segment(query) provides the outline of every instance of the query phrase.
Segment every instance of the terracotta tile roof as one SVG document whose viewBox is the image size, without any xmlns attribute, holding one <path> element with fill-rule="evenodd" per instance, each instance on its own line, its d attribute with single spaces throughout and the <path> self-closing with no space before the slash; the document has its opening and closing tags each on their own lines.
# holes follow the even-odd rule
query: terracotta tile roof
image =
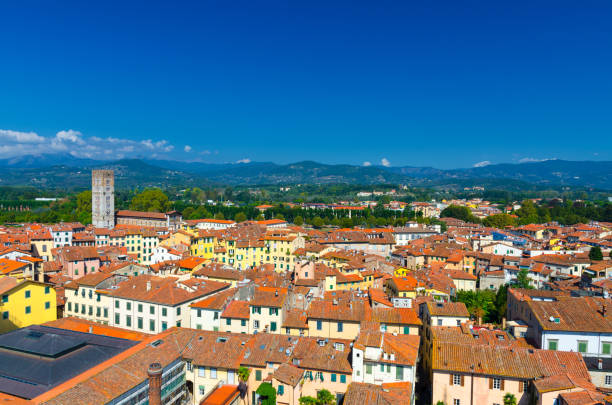
<svg viewBox="0 0 612 405">
<path fill-rule="evenodd" d="M 18 280 L 16 278 L 8 276 L 6 276 L 0 278 L 0 294 L 6 293 L 7 292 L 11 290 L 19 284 Z"/>
<path fill-rule="evenodd" d="M 245 319 L 249 319 L 250 313 L 249 306 L 249 302 L 245 301 L 233 300 L 228 305 L 221 315 L 222 318 Z"/>
<path fill-rule="evenodd" d="M 200 276 L 212 278 L 218 278 L 237 281 L 243 279 L 244 275 L 239 271 L 228 265 L 221 263 L 216 262 L 212 262 L 197 270 L 192 273 L 195 276 Z"/>
<path fill-rule="evenodd" d="M 532 349 L 512 347 L 508 348 L 491 346 L 453 343 L 434 343 L 432 349 L 432 367 L 433 371 L 439 371 L 493 375 L 524 379 L 533 379 L 567 373 L 577 377 L 590 379 L 588 371 L 580 353 Z"/>
<path fill-rule="evenodd" d="M 77 289 L 80 285 L 93 287 L 96 286 L 105 280 L 114 277 L 114 274 L 110 273 L 96 272 L 98 273 L 90 273 L 70 283 L 66 284 L 65 288 Z"/>
<path fill-rule="evenodd" d="M 388 383 L 379 385 L 364 383 L 353 382 L 348 386 L 343 403 L 345 405 L 402 405 L 407 403 L 412 396 L 412 386 L 410 382 L 394 383 Z"/>
<path fill-rule="evenodd" d="M 22 270 L 28 267 L 28 264 L 26 263 L 8 259 L 0 259 L 0 273 L 5 275 L 16 271 Z"/>
<path fill-rule="evenodd" d="M 464 303 L 460 302 L 426 302 L 430 315 L 435 316 L 442 316 L 465 317 L 469 317 L 470 315 Z"/>
<path fill-rule="evenodd" d="M 42 324 L 45 326 L 69 330 L 119 338 L 136 341 L 141 341 L 149 337 L 147 334 L 116 327 L 105 325 L 79 318 L 71 317 L 62 318 Z"/>
<path fill-rule="evenodd" d="M 272 375 L 274 378 L 282 383 L 287 384 L 294 387 L 299 383 L 302 378 L 304 374 L 304 370 L 292 365 L 287 364 L 283 363 L 276 369 Z"/>
<path fill-rule="evenodd" d="M 192 361 L 194 365 L 199 366 L 238 369 L 240 366 L 240 362 L 249 341 L 250 335 L 233 334 L 229 333 L 189 330 L 195 333 L 190 343 L 185 349 L 182 354 L 184 358 Z"/>
<path fill-rule="evenodd" d="M 416 311 L 411 308 L 372 308 L 372 320 L 382 323 L 389 324 L 412 325 L 423 325 L 416 312 Z"/>
<path fill-rule="evenodd" d="M 180 262 L 178 262 L 180 268 L 189 269 L 187 270 L 192 270 L 196 267 L 202 264 L 207 260 L 199 257 L 197 257 L 191 256 L 178 261 Z"/>
<path fill-rule="evenodd" d="M 279 308 L 283 306 L 287 297 L 287 290 L 283 288 L 255 287 L 254 294 L 252 299 L 249 304 L 252 306 L 275 307 Z"/>
<path fill-rule="evenodd" d="M 362 299 L 352 301 L 350 302 L 339 302 L 336 304 L 331 300 L 316 300 L 312 302 L 308 310 L 308 318 L 342 321 L 357 322 L 364 320 L 371 320 L 371 309 L 368 303 Z"/>
<path fill-rule="evenodd" d="M 222 291 L 212 296 L 196 302 L 189 305 L 194 308 L 199 308 L 213 310 L 222 310 L 226 306 L 227 302 L 233 298 L 237 291 L 235 288 L 231 288 L 224 291 Z"/>
<path fill-rule="evenodd" d="M 247 345 L 247 348 L 240 364 L 245 365 L 259 367 L 264 367 L 269 363 L 274 363 L 278 364 L 287 363 L 295 349 L 296 345 L 300 338 L 276 334 L 260 333 L 252 336 Z"/>
<path fill-rule="evenodd" d="M 125 281 L 119 284 L 117 289 L 109 290 L 109 295 L 111 296 L 139 301 L 159 303 L 165 305 L 176 305 L 202 297 L 220 291 L 229 287 L 229 284 L 210 280 L 201 280 L 195 291 L 190 291 L 177 285 L 178 279 L 174 277 L 160 277 L 148 275 L 140 275 Z"/>
<path fill-rule="evenodd" d="M 343 339 L 327 339 L 308 337 L 301 337 L 295 346 L 292 356 L 292 363 L 301 368 L 351 374 L 352 370 L 350 359 L 350 355 L 351 349 L 350 345 L 351 341 Z"/>
<path fill-rule="evenodd" d="M 612 316 L 610 313 L 611 308 L 609 301 L 602 298 L 586 297 L 569 297 L 556 301 L 528 301 L 527 305 L 543 330 L 552 331 L 597 332 L 612 333 Z"/>
<path fill-rule="evenodd" d="M 285 311 L 285 318 L 282 323 L 282 327 L 297 328 L 308 329 L 307 318 L 306 312 L 296 309 L 292 309 Z"/>
<path fill-rule="evenodd" d="M 201 402 L 200 405 L 230 405 L 239 396 L 238 386 L 236 385 L 225 384 L 218 387 Z"/>
<path fill-rule="evenodd" d="M 166 220 L 167 215 L 163 213 L 153 212 L 146 212 L 126 210 L 119 210 L 116 214 L 117 217 L 127 217 L 142 218 L 160 220 Z"/>
</svg>

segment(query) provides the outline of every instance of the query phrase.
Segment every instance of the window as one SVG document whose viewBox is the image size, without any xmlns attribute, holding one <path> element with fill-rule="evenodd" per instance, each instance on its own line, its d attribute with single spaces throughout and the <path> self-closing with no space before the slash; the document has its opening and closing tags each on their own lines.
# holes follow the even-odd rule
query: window
<svg viewBox="0 0 612 405">
<path fill-rule="evenodd" d="M 72 303 L 70 302 L 68 302 L 68 310 L 69 312 L 72 311 Z"/>
<path fill-rule="evenodd" d="M 204 367 L 199 367 L 198 370 L 198 376 L 201 377 L 206 377 L 205 372 L 206 368 Z"/>
<path fill-rule="evenodd" d="M 143 329 L 143 319 L 142 317 L 138 317 L 137 322 L 138 329 Z"/>
<path fill-rule="evenodd" d="M 25 293 L 25 298 L 27 299 L 31 297 L 31 292 L 30 290 L 26 290 Z"/>
<path fill-rule="evenodd" d="M 578 352 L 583 353 L 587 353 L 588 343 L 587 341 L 579 341 L 578 344 Z"/>
<path fill-rule="evenodd" d="M 254 320 L 253 323 L 253 327 L 254 329 L 258 329 L 259 327 L 259 322 L 258 320 Z"/>
<path fill-rule="evenodd" d="M 453 405 L 460 405 L 460 399 L 453 399 Z"/>
<path fill-rule="evenodd" d="M 117 312 L 117 314 L 115 314 L 115 324 L 118 325 L 120 324 L 120 316 Z"/>
<path fill-rule="evenodd" d="M 241 322 L 241 326 L 244 327 L 246 326 L 246 322 L 248 322 L 244 319 L 242 319 Z"/>
<path fill-rule="evenodd" d="M 334 373 L 332 373 L 331 376 L 331 382 L 336 382 L 337 380 L 337 375 Z"/>
<path fill-rule="evenodd" d="M 548 350 L 557 350 L 558 345 L 558 341 L 556 340 L 549 340 L 548 343 Z"/>
<path fill-rule="evenodd" d="M 219 319 L 219 312 L 216 312 L 215 310 L 213 317 L 214 321 L 215 320 Z"/>
<path fill-rule="evenodd" d="M 403 380 L 404 377 L 403 366 L 396 365 L 396 379 L 399 380 Z"/>
<path fill-rule="evenodd" d="M 322 322 L 321 320 L 317 320 L 316 323 L 316 329 L 318 330 L 322 330 Z"/>
<path fill-rule="evenodd" d="M 262 374 L 261 370 L 256 370 L 256 381 L 261 381 L 262 379 Z"/>
<path fill-rule="evenodd" d="M 407 334 L 406 335 L 410 334 L 410 328 L 408 326 L 404 326 L 403 329 L 403 334 Z"/>
<path fill-rule="evenodd" d="M 131 316 L 127 315 L 129 316 L 126 316 L 126 325 L 127 327 L 131 327 Z"/>
<path fill-rule="evenodd" d="M 128 311 L 131 310 L 131 302 L 126 302 L 126 308 Z"/>
<path fill-rule="evenodd" d="M 271 332 L 275 332 L 277 329 L 277 323 L 275 322 L 271 322 L 271 326 L 270 328 Z"/>
<path fill-rule="evenodd" d="M 461 385 L 461 375 L 455 374 L 453 376 L 453 385 Z"/>
<path fill-rule="evenodd" d="M 337 325 L 337 332 L 343 332 L 343 324 L 342 322 L 338 322 Z"/>
<path fill-rule="evenodd" d="M 366 364 L 366 374 L 367 374 L 371 375 L 372 373 L 372 365 L 370 364 Z"/>
<path fill-rule="evenodd" d="M 181 315 L 181 307 L 177 307 L 176 311 L 176 315 L 179 316 Z"/>
<path fill-rule="evenodd" d="M 47 286 L 45 288 L 45 294 L 49 294 L 50 292 L 50 288 L 51 287 Z"/>
<path fill-rule="evenodd" d="M 226 325 L 229 325 L 227 326 L 231 325 L 231 318 L 226 318 Z"/>
<path fill-rule="evenodd" d="M 494 389 L 501 390 L 501 379 L 499 378 L 492 378 L 492 388 Z"/>
<path fill-rule="evenodd" d="M 118 300 L 116 301 L 115 302 L 115 308 L 117 308 L 117 310 L 120 306 L 120 304 Z"/>
<path fill-rule="evenodd" d="M 149 328 L 151 332 L 154 332 L 155 330 L 155 322 L 154 320 L 150 320 L 149 323 Z"/>
<path fill-rule="evenodd" d="M 138 312 L 141 313 L 143 312 L 143 306 L 142 304 L 138 304 Z"/>
<path fill-rule="evenodd" d="M 212 379 L 216 379 L 217 377 L 217 369 L 215 368 L 210 368 L 210 378 Z"/>
<path fill-rule="evenodd" d="M 606 375 L 605 378 L 605 385 L 612 385 L 612 375 Z"/>
<path fill-rule="evenodd" d="M 151 305 L 150 308 L 150 314 L 153 315 L 155 314 L 155 307 Z"/>
<path fill-rule="evenodd" d="M 344 384 L 345 382 L 346 384 L 346 375 L 342 374 L 340 376 L 340 382 Z"/>
<path fill-rule="evenodd" d="M 611 354 L 611 343 L 607 342 L 603 342 L 602 345 L 602 354 L 607 354 L 607 355 Z"/>
<path fill-rule="evenodd" d="M 108 308 L 105 307 L 103 311 L 104 315 L 104 318 L 108 318 Z"/>
<path fill-rule="evenodd" d="M 187 361 L 186 366 L 187 367 L 187 371 L 192 371 L 193 367 L 192 368 L 192 363 L 191 361 Z"/>
<path fill-rule="evenodd" d="M 442 326 L 442 319 L 438 319 L 437 321 L 437 325 L 440 326 Z"/>
<path fill-rule="evenodd" d="M 277 391 L 278 395 L 283 395 L 284 393 L 284 387 L 283 385 L 279 385 Z"/>
<path fill-rule="evenodd" d="M 199 385 L 199 393 L 200 395 L 204 395 L 205 393 L 205 386 L 201 385 Z"/>
<path fill-rule="evenodd" d="M 2 301 L 3 303 L 7 303 L 8 302 L 8 298 L 9 298 L 7 294 L 4 294 L 2 297 Z"/>
<path fill-rule="evenodd" d="M 2 319 L 5 320 L 9 318 L 9 311 L 4 311 L 2 314 Z"/>
</svg>

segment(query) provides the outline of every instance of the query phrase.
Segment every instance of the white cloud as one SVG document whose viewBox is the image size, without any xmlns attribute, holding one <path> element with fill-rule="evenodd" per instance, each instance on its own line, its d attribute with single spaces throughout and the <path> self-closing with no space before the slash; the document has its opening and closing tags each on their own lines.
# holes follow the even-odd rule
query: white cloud
<svg viewBox="0 0 612 405">
<path fill-rule="evenodd" d="M 391 165 L 390 161 L 386 158 L 382 158 L 381 161 L 381 165 L 385 167 L 390 167 Z"/>
<path fill-rule="evenodd" d="M 0 142 L 6 140 L 21 143 L 40 143 L 45 141 L 45 138 L 40 136 L 34 132 L 25 132 L 9 130 L 0 129 Z"/>
<path fill-rule="evenodd" d="M 487 160 L 473 164 L 475 165 L 472 166 L 477 168 L 480 167 L 484 167 L 492 164 L 491 163 L 491 162 Z"/>
<path fill-rule="evenodd" d="M 545 158 L 541 159 L 537 158 L 525 157 L 523 158 L 522 158 L 517 162 L 521 163 L 525 163 L 540 162 L 551 160 L 554 160 L 550 158 Z"/>
<path fill-rule="evenodd" d="M 367 161 L 365 161 L 364 163 L 363 161 L 363 166 L 367 167 L 372 165 L 371 162 Z"/>
<path fill-rule="evenodd" d="M 192 149 L 192 147 L 188 145 L 185 145 L 184 147 L 184 151 L 186 152 L 190 152 Z"/>
<path fill-rule="evenodd" d="M 70 142 L 80 144 L 84 144 L 84 142 L 81 138 L 82 135 L 81 132 L 70 129 L 68 130 L 64 130 L 57 132 L 56 137 L 57 140 L 61 142 Z"/>
<path fill-rule="evenodd" d="M 244 164 L 252 162 L 251 161 L 251 159 L 247 158 L 243 158 L 245 159 L 241 159 L 235 162 L 238 163 L 244 163 Z"/>
<path fill-rule="evenodd" d="M 161 158 L 175 158 L 179 156 L 171 154 L 175 147 L 166 140 L 153 140 L 149 139 L 142 141 L 113 137 L 86 136 L 79 131 L 71 129 L 58 131 L 54 136 L 42 136 L 34 132 L 24 132 L 5 129 L 0 129 L 0 159 L 29 155 L 37 156 L 60 153 L 67 153 L 75 157 L 84 157 L 103 160 L 126 158 L 136 158 L 157 156 Z"/>
</svg>

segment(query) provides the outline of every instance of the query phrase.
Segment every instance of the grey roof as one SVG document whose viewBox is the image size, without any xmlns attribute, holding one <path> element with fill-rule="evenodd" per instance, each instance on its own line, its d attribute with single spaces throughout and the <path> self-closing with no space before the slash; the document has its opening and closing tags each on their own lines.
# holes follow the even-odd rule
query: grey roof
<svg viewBox="0 0 612 405">
<path fill-rule="evenodd" d="M 28 399 L 33 398 L 72 378 L 135 345 L 137 342 L 128 340 L 37 325 L 27 327 L 0 335 L 0 392 Z"/>
</svg>

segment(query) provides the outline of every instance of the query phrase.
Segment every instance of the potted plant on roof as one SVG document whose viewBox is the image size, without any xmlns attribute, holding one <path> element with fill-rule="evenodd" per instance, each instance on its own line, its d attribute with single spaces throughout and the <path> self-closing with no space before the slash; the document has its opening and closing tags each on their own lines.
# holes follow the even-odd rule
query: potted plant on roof
<svg viewBox="0 0 612 405">
<path fill-rule="evenodd" d="M 246 395 L 248 387 L 247 384 L 248 379 L 250 375 L 251 370 L 246 367 L 242 366 L 238 369 L 237 373 L 239 380 L 238 389 L 240 393 L 240 396 L 244 403 L 246 400 Z"/>
</svg>

